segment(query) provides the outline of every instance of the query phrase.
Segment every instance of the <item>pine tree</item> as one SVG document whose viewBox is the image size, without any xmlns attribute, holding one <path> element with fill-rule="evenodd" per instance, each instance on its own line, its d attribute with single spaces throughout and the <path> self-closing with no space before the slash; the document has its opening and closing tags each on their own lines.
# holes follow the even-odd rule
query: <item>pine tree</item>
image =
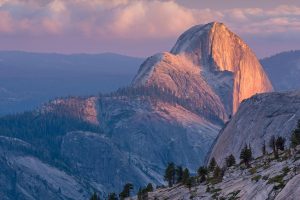
<svg viewBox="0 0 300 200">
<path fill-rule="evenodd" d="M 299 119 L 296 129 L 292 132 L 291 139 L 291 147 L 295 148 L 297 145 L 300 145 L 300 121 Z"/>
<path fill-rule="evenodd" d="M 284 151 L 285 147 L 285 138 L 284 138 L 280 136 L 276 139 L 276 148 L 282 151 Z"/>
<path fill-rule="evenodd" d="M 202 182 L 206 181 L 208 173 L 208 171 L 206 167 L 202 166 L 200 167 L 199 167 L 198 171 L 198 175 L 200 178 L 200 182 Z"/>
<path fill-rule="evenodd" d="M 217 164 L 216 166 L 213 173 L 213 179 L 217 182 L 218 182 L 222 181 L 223 175 L 223 173 L 221 169 Z"/>
<path fill-rule="evenodd" d="M 100 198 L 96 192 L 94 192 L 92 196 L 91 195 L 90 200 L 100 200 Z"/>
<path fill-rule="evenodd" d="M 266 149 L 265 140 L 262 147 L 262 154 L 265 155 L 266 155 L 267 151 L 266 153 Z"/>
<path fill-rule="evenodd" d="M 130 183 L 126 183 L 123 188 L 123 190 L 119 195 L 120 199 L 122 200 L 128 197 L 130 197 L 130 191 L 133 190 L 133 185 Z"/>
<path fill-rule="evenodd" d="M 174 163 L 169 163 L 165 171 L 165 173 L 164 177 L 167 182 L 168 182 L 168 186 L 171 187 L 172 187 L 175 182 L 175 176 L 176 172 Z"/>
<path fill-rule="evenodd" d="M 190 190 L 193 184 L 194 180 L 194 178 L 193 177 L 190 177 L 187 181 L 185 185 L 186 185 Z"/>
<path fill-rule="evenodd" d="M 182 182 L 185 186 L 188 182 L 190 178 L 190 174 L 188 169 L 186 167 L 183 172 L 182 181 Z"/>
<path fill-rule="evenodd" d="M 248 167 L 250 167 L 250 162 L 252 159 L 252 151 L 250 147 L 249 149 L 247 145 L 245 145 L 245 146 L 242 150 L 240 154 L 240 158 L 243 163 L 246 163 L 244 164 Z"/>
<path fill-rule="evenodd" d="M 236 162 L 235 158 L 231 153 L 226 159 L 226 166 L 229 167 L 230 167 L 236 164 Z"/>
<path fill-rule="evenodd" d="M 215 165 L 216 167 L 216 161 L 214 157 L 213 157 L 210 162 L 209 165 L 209 169 L 210 171 L 214 171 Z"/>
<path fill-rule="evenodd" d="M 270 138 L 269 145 L 272 149 L 273 151 L 274 157 L 276 160 L 279 156 L 278 155 L 278 151 L 276 145 L 276 140 L 275 136 L 273 136 Z"/>
<path fill-rule="evenodd" d="M 142 188 L 139 188 L 139 190 L 137 194 L 138 199 L 137 197 L 138 200 L 143 200 L 144 199 L 144 195 L 143 190 Z"/>
<path fill-rule="evenodd" d="M 138 200 L 143 200 L 148 199 L 148 192 L 152 192 L 153 191 L 153 187 L 151 183 L 150 183 L 144 188 L 140 188 L 137 194 L 138 198 Z"/>
<path fill-rule="evenodd" d="M 176 169 L 176 173 L 177 181 L 176 179 L 177 183 L 178 183 L 182 182 L 183 174 L 183 170 L 181 166 L 178 166 Z"/>
<path fill-rule="evenodd" d="M 152 184 L 150 183 L 149 183 L 146 188 L 147 192 L 153 192 L 154 189 Z"/>
<path fill-rule="evenodd" d="M 110 193 L 108 196 L 108 200 L 118 200 L 117 195 L 114 193 Z"/>
</svg>

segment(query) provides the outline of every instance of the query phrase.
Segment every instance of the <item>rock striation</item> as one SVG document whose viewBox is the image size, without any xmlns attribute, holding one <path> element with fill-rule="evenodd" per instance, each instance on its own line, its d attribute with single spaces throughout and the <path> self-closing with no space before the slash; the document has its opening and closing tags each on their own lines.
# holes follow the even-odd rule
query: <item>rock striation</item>
<svg viewBox="0 0 300 200">
<path fill-rule="evenodd" d="M 89 186 L 82 186 L 81 182 L 75 187 L 82 191 L 82 197 L 78 195 L 78 199 L 83 199 L 89 191 L 85 188 L 98 191 L 104 196 L 109 192 L 119 192 L 125 183 L 130 182 L 134 184 L 136 189 L 151 182 L 158 186 L 164 183 L 163 175 L 166 165 L 170 162 L 187 167 L 194 173 L 204 162 L 207 154 L 220 129 L 236 111 L 241 101 L 257 93 L 272 91 L 272 86 L 251 49 L 237 36 L 233 33 L 223 24 L 215 22 L 193 27 L 182 34 L 170 52 L 160 53 L 148 58 L 141 66 L 131 85 L 110 94 L 88 97 L 73 97 L 55 100 L 46 105 L 41 109 L 30 114 L 19 115 L 0 119 L 0 128 L 7 137 L 19 138 L 30 144 L 40 152 L 38 159 L 43 160 L 43 165 L 48 164 L 54 168 L 59 167 L 60 171 L 67 169 L 65 174 L 71 174 L 77 181 L 77 176 L 88 182 Z M 38 161 L 28 157 L 17 158 L 32 163 Z M 65 194 L 62 199 L 72 198 Z M 23 127 L 29 130 L 24 132 Z M 26 193 L 27 189 L 20 192 Z M 17 127 L 15 121 L 18 120 Z"/>
<path fill-rule="evenodd" d="M 259 157 L 262 153 L 261 151 L 264 141 L 269 151 L 272 151 L 268 146 L 269 141 L 272 136 L 281 136 L 287 139 L 286 146 L 289 146 L 290 135 L 297 125 L 297 122 L 300 118 L 300 92 L 292 92 L 278 93 L 273 93 L 256 95 L 251 98 L 244 101 L 236 114 L 222 130 L 219 135 L 214 145 L 210 154 L 209 159 L 213 157 L 220 163 L 224 163 L 225 157 L 232 154 L 238 159 L 242 148 L 247 144 L 251 146 L 254 157 Z"/>
<path fill-rule="evenodd" d="M 191 28 L 181 35 L 174 46 L 169 53 L 158 54 L 147 59 L 141 66 L 138 73 L 133 81 L 133 85 L 156 85 L 167 88 L 175 92 L 177 96 L 195 98 L 203 104 L 203 108 L 217 107 L 215 105 L 210 105 L 209 97 L 218 108 L 217 114 L 223 119 L 225 114 L 235 113 L 241 101 L 248 98 L 257 93 L 271 92 L 273 88 L 268 78 L 255 55 L 246 43 L 239 37 L 228 29 L 223 23 L 214 22 L 204 25 L 198 25 Z M 196 97 L 202 94 L 199 98 Z"/>
</svg>

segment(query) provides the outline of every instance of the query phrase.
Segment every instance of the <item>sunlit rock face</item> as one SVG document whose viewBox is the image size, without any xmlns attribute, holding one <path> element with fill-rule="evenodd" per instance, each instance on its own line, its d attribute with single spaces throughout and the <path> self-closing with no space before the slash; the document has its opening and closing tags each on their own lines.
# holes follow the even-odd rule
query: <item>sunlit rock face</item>
<svg viewBox="0 0 300 200">
<path fill-rule="evenodd" d="M 228 115 L 235 113 L 241 101 L 257 93 L 269 92 L 273 90 L 272 86 L 255 55 L 249 47 L 236 35 L 229 30 L 224 24 L 215 22 L 204 25 L 197 25 L 188 30 L 180 36 L 175 45 L 169 53 L 158 54 L 147 59 L 143 64 L 133 82 L 133 85 L 151 85 L 155 84 L 172 90 L 179 96 L 192 98 L 200 104 L 202 104 L 204 109 L 209 109 L 221 119 L 225 120 Z"/>
<path fill-rule="evenodd" d="M 296 127 L 297 122 L 300 118 L 300 92 L 287 92 L 285 93 L 269 93 L 256 95 L 248 99 L 243 102 L 235 115 L 220 133 L 210 154 L 210 158 L 214 157 L 220 164 L 224 162 L 226 157 L 232 154 L 239 160 L 241 150 L 246 144 L 251 146 L 253 157 L 261 156 L 263 143 L 265 142 L 268 151 L 271 152 L 269 145 L 269 141 L 272 136 L 281 136 L 286 138 L 286 146 L 289 146 L 290 136 L 292 132 Z"/>
<path fill-rule="evenodd" d="M 222 127 L 236 110 L 241 100 L 257 93 L 271 91 L 272 87 L 251 50 L 235 35 L 228 30 L 223 24 L 211 23 L 206 25 L 193 27 L 181 35 L 173 48 L 170 52 L 160 53 L 148 58 L 141 66 L 131 86 L 119 90 L 114 93 L 90 97 L 72 97 L 54 100 L 40 109 L 37 115 L 46 120 L 53 120 L 58 130 L 63 125 L 67 124 L 64 129 L 55 137 L 55 131 L 42 130 L 26 141 L 33 144 L 49 143 L 47 135 L 54 135 L 55 142 L 52 147 L 58 161 L 50 158 L 44 162 L 52 165 L 58 162 L 67 167 L 69 173 L 90 183 L 89 187 L 105 195 L 109 192 L 120 192 L 124 184 L 128 182 L 133 183 L 136 189 L 151 182 L 156 185 L 164 184 L 163 172 L 169 161 L 190 169 L 195 174 L 199 166 L 203 164 L 212 144 Z M 41 145 L 33 146 L 43 152 L 48 153 L 48 147 Z M 30 127 L 27 123 L 32 122 L 25 119 L 21 120 L 23 127 Z M 82 187 L 86 194 L 90 192 L 78 183 L 78 188 Z M 14 132 L 13 137 L 23 137 Z M 17 119 L 11 118 L 11 123 Z M 83 196 L 77 199 L 87 199 Z"/>
<path fill-rule="evenodd" d="M 84 121 L 98 126 L 99 122 L 97 116 L 97 102 L 98 98 L 96 97 L 83 98 L 77 97 L 70 97 L 68 98 L 62 98 L 56 99 L 52 101 L 48 104 L 46 104 L 39 110 L 43 113 L 52 113 L 50 112 L 58 113 L 61 115 L 65 115 L 70 117 L 79 118 Z"/>
</svg>

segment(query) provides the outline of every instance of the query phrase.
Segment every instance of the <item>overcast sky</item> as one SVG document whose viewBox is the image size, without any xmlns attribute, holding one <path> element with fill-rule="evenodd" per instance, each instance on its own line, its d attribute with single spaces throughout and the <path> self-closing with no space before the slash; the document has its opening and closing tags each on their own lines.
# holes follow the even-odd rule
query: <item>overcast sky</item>
<svg viewBox="0 0 300 200">
<path fill-rule="evenodd" d="M 0 0 L 0 50 L 21 50 L 39 52 L 82 53 L 91 53 L 112 52 L 134 56 L 149 56 L 157 52 L 168 51 L 181 33 L 193 25 L 207 23 L 213 21 L 219 21 L 225 23 L 230 29 L 238 34 L 249 44 L 259 57 L 263 57 L 286 50 L 300 49 L 300 0 L 294 0 L 173 0 L 63 0 Z"/>
</svg>

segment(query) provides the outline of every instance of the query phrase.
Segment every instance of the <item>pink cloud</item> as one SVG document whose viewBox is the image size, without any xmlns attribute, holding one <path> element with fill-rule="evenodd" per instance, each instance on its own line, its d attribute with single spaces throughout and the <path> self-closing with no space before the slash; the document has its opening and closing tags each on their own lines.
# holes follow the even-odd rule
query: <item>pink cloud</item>
<svg viewBox="0 0 300 200">
<path fill-rule="evenodd" d="M 13 24 L 12 20 L 13 21 L 9 12 L 5 11 L 1 11 L 0 14 L 0 32 L 5 33 L 9 33 L 13 32 Z"/>
<path fill-rule="evenodd" d="M 86 43 L 89 42 L 100 45 L 107 44 L 106 47 L 110 48 L 110 44 L 119 41 L 126 41 L 127 43 L 144 44 L 148 41 L 164 41 L 162 40 L 174 41 L 185 30 L 194 25 L 207 23 L 211 21 L 220 21 L 225 23 L 235 32 L 244 36 L 252 35 L 251 36 L 296 35 L 300 33 L 300 7 L 289 5 L 283 5 L 276 7 L 267 9 L 255 8 L 236 8 L 223 10 L 219 10 L 207 8 L 202 9 L 185 7 L 174 0 L 67 0 L 47 0 L 43 1 L 29 0 L 0 0 L 0 35 L 8 35 L 16 37 L 36 37 L 48 39 L 57 37 L 64 38 L 75 38 Z"/>
<path fill-rule="evenodd" d="M 62 30 L 62 25 L 56 20 L 45 18 L 47 19 L 42 20 L 42 26 L 45 31 L 46 32 L 52 34 L 60 34 Z"/>
<path fill-rule="evenodd" d="M 18 13 L 14 13 L 12 8 L 5 11 L 1 11 L 0 26 L 0 32 L 4 33 L 13 32 L 21 32 L 47 34 L 76 34 L 81 37 L 110 39 L 117 38 L 139 39 L 152 38 L 160 38 L 175 37 L 183 31 L 193 25 L 206 23 L 212 21 L 221 21 L 226 23 L 235 30 L 242 33 L 257 34 L 261 34 L 284 31 L 286 27 L 293 31 L 298 31 L 298 22 L 300 19 L 300 7 L 295 6 L 283 5 L 272 9 L 264 10 L 257 8 L 238 8 L 225 10 L 199 9 L 186 8 L 175 1 L 143 0 L 113 0 L 109 1 L 105 0 L 92 0 L 88 1 L 80 0 L 50 0 L 43 4 L 30 0 L 28 5 L 19 0 L 7 1 L 2 1 L 2 7 L 6 4 L 6 8 L 13 7 L 17 5 L 23 7 L 25 19 L 20 19 Z M 261 29 L 263 25 L 268 27 L 268 31 Z"/>
</svg>

